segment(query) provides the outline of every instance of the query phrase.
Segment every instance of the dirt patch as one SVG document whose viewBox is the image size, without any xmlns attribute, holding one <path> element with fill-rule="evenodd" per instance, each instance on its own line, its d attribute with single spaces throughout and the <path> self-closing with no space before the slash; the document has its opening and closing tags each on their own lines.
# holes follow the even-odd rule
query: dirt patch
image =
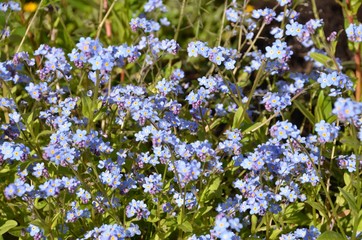
<svg viewBox="0 0 362 240">
<path fill-rule="evenodd" d="M 317 8 L 318 9 L 320 18 L 324 20 L 324 31 L 326 36 L 329 36 L 333 31 L 337 32 L 344 28 L 344 19 L 342 9 L 340 5 L 335 2 L 335 0 L 316 0 Z M 305 68 L 305 64 L 304 57 L 309 49 L 306 49 L 298 42 L 294 39 L 288 38 L 286 40 L 288 44 L 292 46 L 294 54 L 290 62 L 290 66 L 292 71 L 297 71 L 301 70 Z M 336 50 L 336 57 L 344 61 L 352 59 L 352 53 L 349 51 L 348 46 L 347 38 L 344 30 L 340 35 L 338 44 Z M 306 1 L 306 2 L 299 5 L 296 9 L 300 14 L 298 21 L 303 24 L 305 23 L 314 17 L 310 1 Z M 256 9 L 268 7 L 271 8 L 275 7 L 276 1 L 251 1 L 251 3 Z M 257 42 L 258 46 L 263 49 L 272 43 L 268 41 L 262 40 Z M 358 11 L 357 17 L 361 23 L 362 20 L 362 7 Z M 272 26 L 271 26 L 265 30 L 264 36 L 270 36 L 269 32 Z M 276 10 L 279 12 L 284 10 L 281 8 Z"/>
</svg>

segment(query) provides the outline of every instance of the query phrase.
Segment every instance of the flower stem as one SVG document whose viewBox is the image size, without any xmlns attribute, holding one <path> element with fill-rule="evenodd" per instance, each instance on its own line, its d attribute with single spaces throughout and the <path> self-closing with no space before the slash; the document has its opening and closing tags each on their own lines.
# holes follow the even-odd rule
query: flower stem
<svg viewBox="0 0 362 240">
<path fill-rule="evenodd" d="M 17 54 L 20 50 L 25 40 L 26 36 L 27 36 L 34 21 L 38 13 L 40 8 L 42 5 L 44 1 L 45 0 L 41 0 L 36 11 L 35 12 L 29 24 L 28 25 L 23 37 L 16 51 Z"/>
</svg>

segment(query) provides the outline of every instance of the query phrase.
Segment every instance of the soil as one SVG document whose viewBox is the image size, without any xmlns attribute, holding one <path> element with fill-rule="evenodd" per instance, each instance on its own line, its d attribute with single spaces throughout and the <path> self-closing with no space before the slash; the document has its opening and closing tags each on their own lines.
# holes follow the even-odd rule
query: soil
<svg viewBox="0 0 362 240">
<path fill-rule="evenodd" d="M 324 20 L 324 27 L 325 35 L 328 36 L 334 31 L 338 32 L 342 29 L 344 29 L 344 19 L 342 10 L 341 6 L 337 4 L 335 0 L 316 0 L 317 8 L 319 10 L 319 14 L 320 18 Z M 300 71 L 306 68 L 306 62 L 304 61 L 304 57 L 308 50 L 301 46 L 301 44 L 295 40 L 287 40 L 292 47 L 294 53 L 292 58 L 290 62 L 290 66 L 292 71 Z M 343 61 L 347 61 L 352 59 L 352 54 L 348 49 L 346 33 L 342 31 L 339 37 L 336 52 L 336 57 L 339 58 Z M 305 1 L 305 3 L 300 4 L 296 9 L 300 14 L 298 22 L 303 23 L 307 22 L 314 17 L 310 1 Z M 256 9 L 268 7 L 272 9 L 275 5 L 275 1 L 268 1 L 252 0 L 251 3 Z M 265 47 L 271 44 L 271 42 L 263 41 L 258 42 L 259 47 Z M 362 6 L 357 15 L 358 20 L 362 23 Z M 265 30 L 267 35 L 270 30 L 270 28 Z"/>
</svg>

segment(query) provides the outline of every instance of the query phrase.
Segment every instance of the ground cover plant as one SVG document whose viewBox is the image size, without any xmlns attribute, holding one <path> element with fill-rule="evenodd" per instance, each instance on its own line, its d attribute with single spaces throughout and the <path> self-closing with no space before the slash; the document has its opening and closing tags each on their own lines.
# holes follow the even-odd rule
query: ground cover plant
<svg viewBox="0 0 362 240">
<path fill-rule="evenodd" d="M 327 33 L 316 0 L 233 1 L 173 0 L 98 0 L 90 1 L 42 0 L 37 2 L 21 1 L 1 1 L 0 6 L 1 35 L 0 90 L 0 239 L 322 239 L 362 239 L 361 145 L 362 137 L 362 86 L 361 61 L 362 24 L 357 15 L 362 2 L 358 0 L 336 0 L 344 20 L 339 28 Z M 309 6 L 313 16 L 305 21 L 300 17 L 299 8 Z M 345 47 L 352 57 L 340 59 L 336 54 L 337 49 Z"/>
</svg>

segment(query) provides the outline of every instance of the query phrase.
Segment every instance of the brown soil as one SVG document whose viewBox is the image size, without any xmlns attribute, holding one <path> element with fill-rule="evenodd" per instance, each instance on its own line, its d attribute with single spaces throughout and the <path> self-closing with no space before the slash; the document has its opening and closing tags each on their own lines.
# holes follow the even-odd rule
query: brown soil
<svg viewBox="0 0 362 240">
<path fill-rule="evenodd" d="M 316 0 L 317 8 L 318 9 L 320 18 L 324 20 L 324 27 L 325 35 L 328 36 L 334 31 L 338 32 L 342 29 L 344 29 L 344 19 L 341 6 L 337 4 L 335 0 Z M 293 57 L 290 63 L 291 69 L 297 71 L 305 69 L 305 65 L 304 56 L 308 50 L 303 47 L 295 40 L 287 39 L 288 43 L 292 46 L 294 53 Z M 336 51 L 336 57 L 341 59 L 343 61 L 347 61 L 352 59 L 352 54 L 348 49 L 346 33 L 343 30 L 339 37 L 339 40 Z M 315 17 L 314 16 L 312 10 L 310 1 L 308 0 L 298 6 L 296 10 L 300 13 L 300 16 L 297 22 L 304 23 Z M 275 5 L 276 1 L 268 1 L 252 0 L 251 3 L 256 9 L 268 7 L 272 9 Z M 271 44 L 271 42 L 261 41 L 258 43 L 260 47 L 264 47 Z M 358 11 L 357 17 L 361 23 L 362 21 L 362 7 Z M 266 29 L 267 33 L 271 29 Z"/>
</svg>

